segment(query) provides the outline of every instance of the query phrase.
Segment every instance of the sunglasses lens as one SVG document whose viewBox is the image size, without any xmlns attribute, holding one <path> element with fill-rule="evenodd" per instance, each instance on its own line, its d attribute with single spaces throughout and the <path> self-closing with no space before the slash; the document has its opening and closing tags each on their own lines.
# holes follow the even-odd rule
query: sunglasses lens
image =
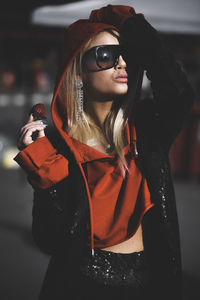
<svg viewBox="0 0 200 300">
<path fill-rule="evenodd" d="M 119 56 L 119 50 L 118 46 L 106 46 L 104 47 L 99 47 L 97 50 L 97 60 L 98 66 L 104 69 L 112 68 L 115 64 Z"/>
<path fill-rule="evenodd" d="M 90 71 L 94 71 L 98 68 L 96 63 L 95 52 L 93 51 L 90 51 L 86 52 L 86 53 L 83 58 L 83 68 L 85 68 Z"/>
<path fill-rule="evenodd" d="M 111 68 L 115 66 L 118 60 L 118 58 L 120 54 L 120 50 L 119 45 L 110 45 L 106 46 L 102 45 L 104 46 L 97 46 L 92 48 L 87 52 L 86 53 L 83 58 L 83 65 L 87 70 L 92 71 L 102 70 Z"/>
</svg>

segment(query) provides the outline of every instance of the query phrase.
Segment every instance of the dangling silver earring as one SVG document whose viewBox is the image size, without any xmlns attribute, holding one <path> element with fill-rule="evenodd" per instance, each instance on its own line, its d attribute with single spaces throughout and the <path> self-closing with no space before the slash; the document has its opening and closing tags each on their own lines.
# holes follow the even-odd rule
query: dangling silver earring
<svg viewBox="0 0 200 300">
<path fill-rule="evenodd" d="M 82 91 L 83 84 L 82 80 L 78 79 L 76 79 L 75 82 L 75 86 L 77 97 L 77 106 L 76 121 L 78 122 L 83 121 L 83 89 Z"/>
</svg>

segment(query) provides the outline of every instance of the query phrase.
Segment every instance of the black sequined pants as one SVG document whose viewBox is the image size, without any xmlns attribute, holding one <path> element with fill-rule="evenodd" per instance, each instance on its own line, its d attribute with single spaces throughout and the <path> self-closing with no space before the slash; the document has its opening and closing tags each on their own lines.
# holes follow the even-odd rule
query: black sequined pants
<svg viewBox="0 0 200 300">
<path fill-rule="evenodd" d="M 128 254 L 116 253 L 99 249 L 95 249 L 95 254 L 93 258 L 88 250 L 81 263 L 80 269 L 81 275 L 80 284 L 76 286 L 79 290 L 79 299 L 84 300 L 98 299 L 109 300 L 130 300 L 157 299 L 155 291 L 156 282 L 155 282 L 153 273 L 152 273 L 146 258 L 145 251 L 135 252 Z"/>
</svg>

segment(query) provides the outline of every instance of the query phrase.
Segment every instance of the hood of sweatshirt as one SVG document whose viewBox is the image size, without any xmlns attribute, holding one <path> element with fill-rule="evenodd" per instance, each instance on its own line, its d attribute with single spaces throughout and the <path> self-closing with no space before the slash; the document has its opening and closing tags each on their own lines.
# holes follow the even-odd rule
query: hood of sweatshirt
<svg viewBox="0 0 200 300">
<path fill-rule="evenodd" d="M 108 24 L 98 23 L 94 23 L 87 20 L 82 19 L 77 21 L 69 26 L 65 34 L 64 39 L 64 43 L 61 52 L 55 88 L 54 90 L 54 94 L 51 107 L 52 118 L 55 126 L 63 138 L 66 142 L 73 153 L 77 161 L 81 160 L 80 159 L 79 154 L 74 147 L 70 137 L 63 128 L 66 121 L 63 117 L 63 111 L 67 112 L 64 104 L 58 95 L 60 88 L 66 73 L 70 66 L 73 61 L 87 42 L 94 36 L 105 29 L 112 28 L 116 30 L 118 29 L 116 27 Z"/>
<path fill-rule="evenodd" d="M 75 148 L 70 137 L 64 129 L 64 124 L 66 124 L 66 118 L 64 121 L 64 116 L 63 112 L 65 111 L 65 119 L 66 117 L 66 108 L 64 104 L 58 95 L 60 88 L 66 73 L 71 64 L 75 58 L 79 53 L 86 43 L 94 36 L 105 29 L 114 29 L 119 31 L 122 24 L 127 18 L 132 16 L 135 14 L 135 10 L 132 7 L 119 5 L 109 5 L 97 10 L 93 10 L 90 15 L 89 19 L 81 19 L 71 24 L 67 29 L 65 33 L 62 50 L 61 50 L 59 62 L 58 69 L 52 102 L 51 109 L 52 118 L 54 125 L 73 153 L 77 162 L 81 160 L 78 152 Z"/>
<path fill-rule="evenodd" d="M 66 108 L 62 102 L 61 98 L 58 95 L 60 88 L 66 73 L 71 64 L 75 58 L 79 53 L 86 43 L 94 36 L 105 29 L 115 29 L 119 32 L 122 21 L 124 21 L 123 14 L 121 17 L 118 13 L 123 8 L 124 15 L 129 17 L 135 14 L 133 7 L 124 6 L 120 6 L 120 10 L 115 10 L 119 8 L 118 6 L 107 5 L 109 6 L 96 10 L 92 11 L 89 19 L 81 19 L 70 25 L 67 29 L 64 38 L 63 46 L 61 52 L 59 62 L 58 69 L 52 102 L 51 109 L 53 123 L 66 143 L 70 150 L 73 154 L 77 163 L 79 166 L 85 181 L 86 189 L 88 194 L 90 211 L 91 235 L 91 239 L 92 249 L 94 248 L 93 233 L 93 223 L 92 206 L 92 202 L 89 189 L 87 180 L 83 169 L 81 165 L 81 158 L 78 149 L 74 145 L 71 138 L 64 129 L 64 125 L 66 124 L 66 119 L 64 119 L 64 114 L 66 116 Z M 136 142 L 135 129 L 134 131 L 133 137 Z"/>
</svg>

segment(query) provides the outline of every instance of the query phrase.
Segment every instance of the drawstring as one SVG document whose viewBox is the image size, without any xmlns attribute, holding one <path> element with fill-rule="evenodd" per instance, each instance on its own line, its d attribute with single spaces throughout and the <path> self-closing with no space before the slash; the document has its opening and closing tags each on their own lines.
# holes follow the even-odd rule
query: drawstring
<svg viewBox="0 0 200 300">
<path fill-rule="evenodd" d="M 134 155 L 136 159 L 138 156 L 137 146 L 136 143 L 137 139 L 135 127 L 134 125 L 133 130 L 133 135 L 134 149 Z"/>
<path fill-rule="evenodd" d="M 126 124 L 127 131 L 125 132 L 127 132 L 127 136 L 128 142 L 130 145 L 131 151 L 132 149 L 135 157 L 136 158 L 138 157 L 137 144 L 136 146 L 137 139 L 135 126 L 132 126 L 133 129 L 131 130 L 129 129 L 128 122 Z M 133 134 L 133 138 L 132 136 Z"/>
<path fill-rule="evenodd" d="M 89 201 L 90 215 L 90 219 L 91 235 L 91 251 L 93 257 L 94 255 L 94 221 L 92 205 L 92 200 L 91 195 L 89 189 L 89 188 L 85 174 L 85 173 L 80 162 L 78 162 L 78 164 L 82 173 L 84 179 L 87 192 Z"/>
</svg>

